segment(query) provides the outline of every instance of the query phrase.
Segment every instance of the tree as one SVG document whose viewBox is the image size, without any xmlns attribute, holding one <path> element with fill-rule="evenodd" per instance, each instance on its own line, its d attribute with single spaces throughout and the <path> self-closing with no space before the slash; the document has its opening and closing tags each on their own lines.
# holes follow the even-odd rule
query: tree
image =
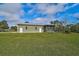
<svg viewBox="0 0 79 59">
<path fill-rule="evenodd" d="M 64 32 L 66 33 L 70 33 L 71 32 L 71 28 L 72 24 L 68 24 L 70 25 L 66 25 L 64 28 Z"/>
<path fill-rule="evenodd" d="M 72 26 L 71 25 L 71 30 L 72 32 L 76 32 L 79 33 L 79 24 L 78 23 L 76 24 Z"/>
<path fill-rule="evenodd" d="M 1 22 L 3 26 L 2 28 L 4 29 L 8 29 L 9 27 L 6 20 L 4 20 Z"/>
<path fill-rule="evenodd" d="M 11 31 L 17 31 L 17 26 L 11 26 Z"/>
<path fill-rule="evenodd" d="M 7 31 L 5 30 L 9 28 L 9 27 L 6 20 L 4 20 L 0 22 L 0 31 Z"/>
<path fill-rule="evenodd" d="M 54 31 L 57 31 L 58 32 L 63 30 L 63 27 L 62 22 L 61 22 L 57 20 L 49 22 L 54 25 Z"/>
<path fill-rule="evenodd" d="M 30 23 L 27 21 L 25 21 L 25 23 Z"/>
<path fill-rule="evenodd" d="M 50 21 L 50 24 L 54 24 L 54 21 Z"/>
</svg>

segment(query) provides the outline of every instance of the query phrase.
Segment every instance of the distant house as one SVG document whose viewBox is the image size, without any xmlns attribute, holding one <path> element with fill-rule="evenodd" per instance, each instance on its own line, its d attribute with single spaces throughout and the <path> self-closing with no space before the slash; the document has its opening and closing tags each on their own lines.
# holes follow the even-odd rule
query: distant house
<svg viewBox="0 0 79 59">
<path fill-rule="evenodd" d="M 54 30 L 53 31 L 54 25 L 50 24 L 45 25 L 41 24 L 32 24 L 26 23 L 24 24 L 17 24 L 17 32 L 19 32 L 23 33 L 24 31 L 24 33 L 35 32 L 53 32 Z"/>
</svg>

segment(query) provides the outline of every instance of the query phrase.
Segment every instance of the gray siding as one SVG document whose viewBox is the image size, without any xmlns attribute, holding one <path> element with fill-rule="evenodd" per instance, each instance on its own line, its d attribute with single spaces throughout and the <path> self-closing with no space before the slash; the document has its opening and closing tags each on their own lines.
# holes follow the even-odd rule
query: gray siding
<svg viewBox="0 0 79 59">
<path fill-rule="evenodd" d="M 21 26 L 17 26 L 17 32 L 20 32 L 20 28 L 23 28 L 23 32 L 39 32 L 39 28 L 42 28 L 42 32 L 44 32 L 44 30 L 43 26 L 23 26 L 19 25 Z"/>
</svg>

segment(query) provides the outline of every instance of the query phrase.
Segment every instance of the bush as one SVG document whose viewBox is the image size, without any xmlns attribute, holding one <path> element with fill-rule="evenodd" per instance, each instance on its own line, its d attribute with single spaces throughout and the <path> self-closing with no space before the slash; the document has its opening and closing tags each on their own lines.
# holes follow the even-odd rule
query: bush
<svg viewBox="0 0 79 59">
<path fill-rule="evenodd" d="M 64 31 L 64 33 L 70 33 L 72 31 L 68 28 L 65 28 Z"/>
<path fill-rule="evenodd" d="M 68 30 L 63 31 L 66 33 L 70 33 L 70 31 Z"/>
</svg>

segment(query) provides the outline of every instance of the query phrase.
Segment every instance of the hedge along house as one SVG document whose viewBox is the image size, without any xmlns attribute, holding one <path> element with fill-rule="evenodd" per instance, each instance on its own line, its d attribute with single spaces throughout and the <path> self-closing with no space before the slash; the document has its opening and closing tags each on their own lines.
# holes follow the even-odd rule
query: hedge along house
<svg viewBox="0 0 79 59">
<path fill-rule="evenodd" d="M 26 23 L 24 24 L 18 24 L 17 27 L 17 32 L 23 33 L 27 33 L 40 32 L 53 32 L 54 30 L 53 31 L 54 25 L 49 24 L 49 25 L 36 24 L 32 24 Z"/>
</svg>

